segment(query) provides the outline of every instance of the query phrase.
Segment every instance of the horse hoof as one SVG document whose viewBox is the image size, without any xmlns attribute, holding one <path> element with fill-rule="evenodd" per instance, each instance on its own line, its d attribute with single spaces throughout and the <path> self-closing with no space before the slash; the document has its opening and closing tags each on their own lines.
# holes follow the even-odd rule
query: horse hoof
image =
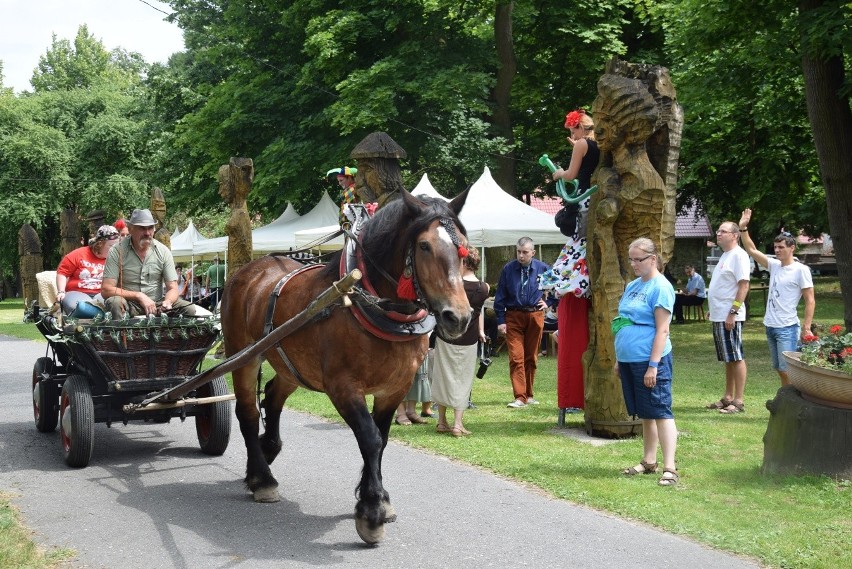
<svg viewBox="0 0 852 569">
<path fill-rule="evenodd" d="M 356 530 L 360 538 L 368 545 L 376 545 L 384 539 L 385 535 L 384 523 L 375 528 L 371 529 L 367 520 L 360 518 L 356 518 L 355 522 L 356 526 Z"/>
<path fill-rule="evenodd" d="M 385 501 L 381 502 L 385 512 L 384 519 L 385 523 L 391 523 L 397 521 L 397 515 L 394 508 L 389 501 Z"/>
<path fill-rule="evenodd" d="M 280 501 L 280 496 L 276 488 L 267 488 L 263 489 L 260 489 L 253 492 L 253 497 L 255 502 L 262 503 L 274 503 Z"/>
</svg>

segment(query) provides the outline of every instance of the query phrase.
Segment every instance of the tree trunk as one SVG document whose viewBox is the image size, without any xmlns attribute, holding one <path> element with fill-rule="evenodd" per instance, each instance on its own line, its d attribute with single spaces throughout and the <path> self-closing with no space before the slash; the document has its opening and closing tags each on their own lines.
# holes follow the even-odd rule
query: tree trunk
<svg viewBox="0 0 852 569">
<path fill-rule="evenodd" d="M 852 473 L 852 410 L 829 407 L 805 400 L 793 386 L 787 386 L 780 389 L 773 400 L 767 401 L 766 405 L 771 414 L 764 437 L 764 458 L 761 470 L 765 473 L 796 474 L 811 474 L 849 477 Z"/>
<path fill-rule="evenodd" d="M 514 51 L 512 32 L 512 20 L 513 2 L 498 1 L 495 5 L 495 16 L 494 29 L 498 66 L 493 96 L 495 105 L 492 122 L 496 134 L 505 138 L 510 145 L 514 145 L 510 108 L 512 84 L 517 68 L 517 63 Z M 511 150 L 506 154 L 498 157 L 496 170 L 494 174 L 495 181 L 505 191 L 512 195 L 517 195 L 516 168 L 515 151 Z"/>
<path fill-rule="evenodd" d="M 841 95 L 845 74 L 842 54 L 826 57 L 810 49 L 809 35 L 804 23 L 810 13 L 821 8 L 826 3 L 822 0 L 802 0 L 799 4 L 800 16 L 803 20 L 802 39 L 802 65 L 807 106 L 823 183 L 825 190 L 831 237 L 833 242 L 844 305 L 844 323 L 847 331 L 852 331 L 852 277 L 852 230 L 848 221 L 852 218 L 852 136 L 852 112 L 848 99 Z"/>
</svg>

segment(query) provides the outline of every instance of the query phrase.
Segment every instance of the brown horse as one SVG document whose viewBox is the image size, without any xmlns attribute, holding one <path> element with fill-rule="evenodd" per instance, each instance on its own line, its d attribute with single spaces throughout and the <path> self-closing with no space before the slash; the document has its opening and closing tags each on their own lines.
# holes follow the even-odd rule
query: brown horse
<svg viewBox="0 0 852 569">
<path fill-rule="evenodd" d="M 353 294 L 354 308 L 335 307 L 287 337 L 276 346 L 233 373 L 237 417 L 248 450 L 246 484 L 257 502 L 278 502 L 277 482 L 268 467 L 282 447 L 279 432 L 280 413 L 287 397 L 299 387 L 325 392 L 356 437 L 365 464 L 356 491 L 355 527 L 363 540 L 373 545 L 384 538 L 384 522 L 394 521 L 396 516 L 382 483 L 381 462 L 394 412 L 407 393 L 428 349 L 427 334 L 436 322 L 442 337 L 455 338 L 464 333 L 470 321 L 471 309 L 463 289 L 460 258 L 466 253 L 458 235 L 465 233 L 457 215 L 466 200 L 466 191 L 448 204 L 438 199 L 414 197 L 402 190 L 402 198 L 388 203 L 363 225 L 359 241 L 335 257 L 325 266 L 305 267 L 294 260 L 279 256 L 265 256 L 244 266 L 226 283 L 221 311 L 225 350 L 229 357 L 262 338 L 269 330 L 296 315 L 341 276 L 341 269 L 356 265 L 364 272 L 363 287 Z M 256 404 L 260 365 L 265 358 L 277 373 L 266 385 L 261 406 L 265 411 L 265 432 L 259 437 L 259 411 Z M 406 287 L 398 286 L 397 277 L 413 286 L 414 294 L 405 294 Z M 373 413 L 367 408 L 365 396 L 373 395 Z"/>
</svg>

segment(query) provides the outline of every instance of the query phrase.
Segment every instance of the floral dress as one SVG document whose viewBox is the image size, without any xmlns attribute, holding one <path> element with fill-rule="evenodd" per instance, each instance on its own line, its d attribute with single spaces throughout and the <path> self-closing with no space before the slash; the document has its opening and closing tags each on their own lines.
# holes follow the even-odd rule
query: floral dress
<svg viewBox="0 0 852 569">
<path fill-rule="evenodd" d="M 590 294 L 590 283 L 586 255 L 587 237 L 579 234 L 581 227 L 585 228 L 586 224 L 578 222 L 576 232 L 567 241 L 563 247 L 557 259 L 549 270 L 542 274 L 539 281 L 539 289 L 547 291 L 552 291 L 558 298 L 571 293 L 579 298 L 587 298 Z M 584 220 L 588 213 L 591 196 L 581 202 L 578 215 Z"/>
</svg>

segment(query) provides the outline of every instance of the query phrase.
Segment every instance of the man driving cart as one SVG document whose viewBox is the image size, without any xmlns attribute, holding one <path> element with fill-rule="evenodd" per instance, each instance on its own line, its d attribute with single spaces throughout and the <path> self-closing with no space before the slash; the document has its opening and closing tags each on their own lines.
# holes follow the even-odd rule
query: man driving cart
<svg viewBox="0 0 852 569">
<path fill-rule="evenodd" d="M 115 319 L 137 316 L 151 316 L 161 314 L 194 316 L 197 312 L 195 305 L 179 297 L 174 259 L 169 248 L 153 237 L 156 227 L 156 222 L 149 209 L 135 209 L 127 224 L 129 229 L 129 238 L 122 240 L 110 250 L 104 269 L 102 291 L 106 307 Z"/>
</svg>

